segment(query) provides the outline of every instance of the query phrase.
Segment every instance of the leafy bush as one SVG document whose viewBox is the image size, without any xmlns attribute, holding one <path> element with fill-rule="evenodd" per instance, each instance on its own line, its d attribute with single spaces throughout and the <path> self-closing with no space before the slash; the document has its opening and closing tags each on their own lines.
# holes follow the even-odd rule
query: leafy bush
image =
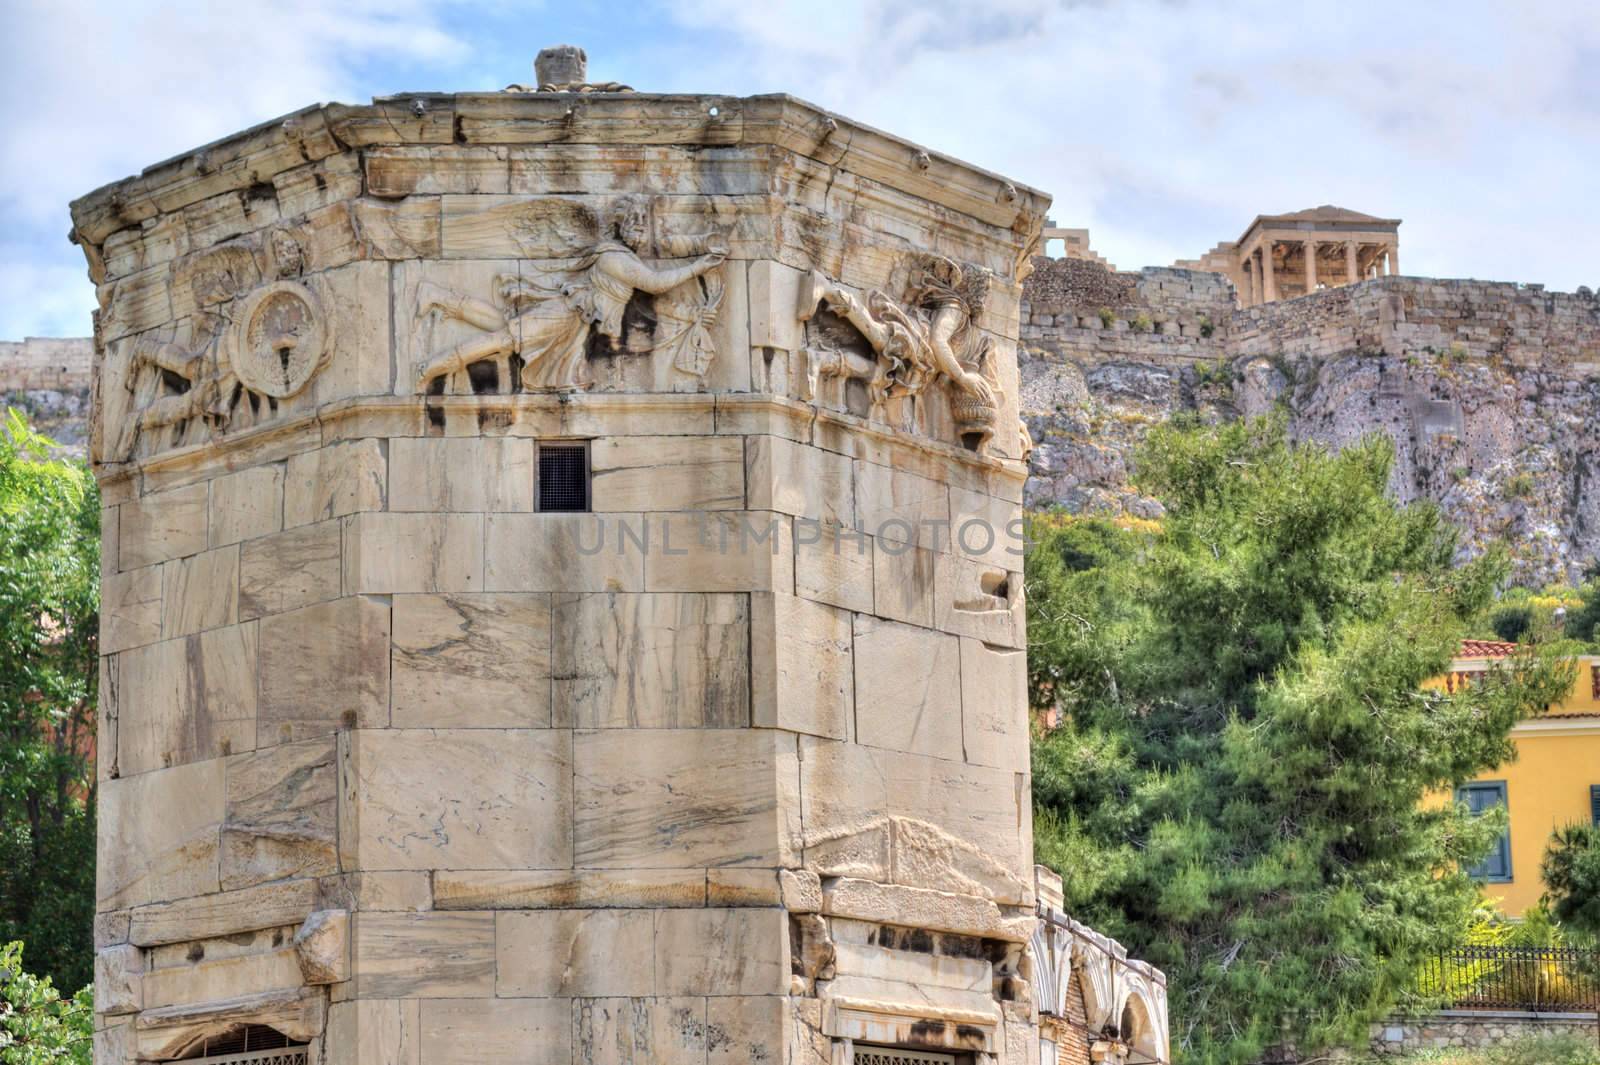
<svg viewBox="0 0 1600 1065">
<path fill-rule="evenodd" d="M 23 943 L 12 942 L 0 948 L 0 1065 L 91 1065 L 93 1033 L 93 1007 L 91 990 L 85 987 L 70 998 L 63 998 L 50 979 L 29 974 L 22 967 Z"/>
<path fill-rule="evenodd" d="M 1533 608 L 1525 604 L 1507 604 L 1496 607 L 1490 614 L 1489 625 L 1497 639 L 1513 643 L 1522 641 L 1533 629 L 1535 619 Z"/>
<path fill-rule="evenodd" d="M 1492 605 L 1474 634 L 1478 638 L 1494 638 L 1526 643 L 1548 641 L 1562 637 L 1587 643 L 1588 631 L 1600 618 L 1600 584 L 1575 589 L 1566 585 L 1552 584 L 1540 589 L 1517 587 L 1507 589 Z"/>
<path fill-rule="evenodd" d="M 94 774 L 89 759 L 96 713 L 99 552 L 99 502 L 93 481 L 81 464 L 50 460 L 52 441 L 35 433 L 13 409 L 0 433 L 0 585 L 0 943 L 18 939 L 28 943 L 33 964 L 62 987 L 79 987 L 91 976 L 95 877 Z"/>
<path fill-rule="evenodd" d="M 1600 1065 L 1600 1051 L 1593 1039 L 1565 1034 L 1530 1037 L 1490 1053 L 1489 1065 Z"/>
<path fill-rule="evenodd" d="M 1565 635 L 1569 638 L 1583 642 L 1592 651 L 1600 651 L 1600 575 L 1590 575 L 1575 594 L 1578 603 L 1568 608 L 1565 624 Z M 1591 566 L 1600 567 L 1599 559 Z"/>
<path fill-rule="evenodd" d="M 1197 387 L 1209 387 L 1214 386 L 1231 390 L 1233 382 L 1233 371 L 1225 359 L 1220 358 L 1214 361 L 1200 361 L 1193 364 Z"/>
</svg>

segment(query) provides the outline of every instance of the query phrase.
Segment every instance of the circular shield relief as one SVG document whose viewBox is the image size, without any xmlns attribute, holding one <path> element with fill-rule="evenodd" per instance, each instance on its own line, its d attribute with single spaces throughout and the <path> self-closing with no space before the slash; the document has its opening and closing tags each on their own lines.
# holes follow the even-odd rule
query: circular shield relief
<svg viewBox="0 0 1600 1065">
<path fill-rule="evenodd" d="M 236 377 L 250 390 L 277 398 L 287 398 L 301 391 L 321 366 L 326 347 L 326 333 L 320 306 L 314 294 L 302 284 L 281 280 L 255 292 L 247 299 L 243 314 L 237 319 L 233 361 Z"/>
</svg>

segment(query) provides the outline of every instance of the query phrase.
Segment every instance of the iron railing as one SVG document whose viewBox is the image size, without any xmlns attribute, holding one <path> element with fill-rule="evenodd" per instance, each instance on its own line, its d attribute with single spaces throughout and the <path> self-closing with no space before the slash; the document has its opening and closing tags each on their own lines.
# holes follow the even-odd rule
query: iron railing
<svg viewBox="0 0 1600 1065">
<path fill-rule="evenodd" d="M 1444 951 L 1428 961 L 1419 975 L 1418 990 L 1427 997 L 1442 1001 L 1444 1008 L 1558 1012 L 1600 1010 L 1600 951 L 1547 947 L 1461 946 Z"/>
</svg>

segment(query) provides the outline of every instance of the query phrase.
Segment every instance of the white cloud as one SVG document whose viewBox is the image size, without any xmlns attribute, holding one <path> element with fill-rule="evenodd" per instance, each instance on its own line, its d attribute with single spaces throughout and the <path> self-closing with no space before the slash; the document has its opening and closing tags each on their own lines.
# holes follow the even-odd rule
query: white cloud
<svg viewBox="0 0 1600 1065">
<path fill-rule="evenodd" d="M 359 0 L 332 5 L 305 0 L 267 5 L 205 3 L 125 4 L 51 1 L 25 4 L 8 45 L 10 53 L 0 80 L 10 98 L 32 102 L 15 110 L 0 156 L 0 193 L 6 208 L 29 222 L 62 219 L 62 193 L 77 195 L 169 156 L 317 100 L 356 95 L 356 66 L 375 57 L 407 57 L 442 63 L 457 58 L 465 46 L 442 31 L 427 4 L 402 0 Z M 38 181 L 39 164 L 49 164 L 53 179 Z"/>
<path fill-rule="evenodd" d="M 65 262 L 40 262 L 35 248 L 0 243 L 0 292 L 5 292 L 5 300 L 0 305 L 0 339 L 20 339 L 26 336 L 79 336 L 88 334 L 95 301 L 93 287 L 88 280 L 77 249 L 69 247 Z M 73 256 L 78 256 L 78 264 L 71 261 Z"/>
<path fill-rule="evenodd" d="M 338 5 L 305 0 L 268 4 L 86 2 L 81 0 L 34 0 L 8 10 L 8 36 L 0 83 L 13 105 L 0 153 L 0 218 L 4 219 L 6 242 L 0 249 L 0 274 L 7 282 L 0 308 L 0 337 L 24 333 L 86 335 L 94 302 L 78 250 L 67 245 L 67 201 L 167 157 L 320 99 L 357 98 L 358 70 L 365 63 L 398 60 L 443 64 L 459 60 L 466 47 L 442 28 L 434 5 L 415 0 L 343 0 Z"/>
<path fill-rule="evenodd" d="M 1588 5 L 1544 0 L 1512 6 L 1490 0 L 1407 4 L 1368 0 L 1313 6 L 1249 0 L 1200 4 L 1154 0 L 970 6 L 901 0 L 761 5 L 735 0 L 679 1 L 661 11 L 717 43 L 708 62 L 658 72 L 674 87 L 784 89 L 1041 187 L 1055 196 L 1054 216 L 1066 225 L 1089 225 L 1097 248 L 1125 268 L 1194 256 L 1242 231 L 1253 216 L 1330 202 L 1407 220 L 1402 233 L 1407 271 L 1548 282 L 1556 288 L 1596 282 L 1587 250 L 1600 241 L 1600 217 L 1590 208 L 1600 159 L 1600 23 Z"/>
<path fill-rule="evenodd" d="M 1512 7 L 1494 0 L 1410 4 L 1362 0 L 1313 7 L 1260 0 L 1063 0 L 1000 0 L 980 7 L 948 0 L 662 0 L 630 9 L 570 4 L 530 13 L 523 5 L 361 0 L 331 10 L 307 0 L 268 6 L 175 3 L 142 7 L 33 2 L 12 17 L 2 80 L 16 106 L 0 158 L 3 276 L 15 279 L 38 267 L 35 283 L 8 286 L 0 311 L 0 334 L 87 331 L 88 284 L 75 280 L 72 301 L 38 296 L 69 264 L 81 279 L 81 256 L 63 242 L 66 200 L 150 163 L 313 101 L 403 90 L 418 73 L 437 88 L 473 88 L 525 79 L 533 51 L 562 38 L 587 47 L 595 77 L 623 79 L 644 91 L 789 92 L 1052 192 L 1058 222 L 1091 227 L 1096 248 L 1126 269 L 1191 256 L 1239 233 L 1254 215 L 1330 202 L 1405 219 L 1403 261 L 1408 272 L 1535 281 L 1566 289 L 1599 280 L 1588 251 L 1600 242 L 1594 175 L 1600 167 L 1600 22 L 1585 4 L 1540 0 Z"/>
</svg>

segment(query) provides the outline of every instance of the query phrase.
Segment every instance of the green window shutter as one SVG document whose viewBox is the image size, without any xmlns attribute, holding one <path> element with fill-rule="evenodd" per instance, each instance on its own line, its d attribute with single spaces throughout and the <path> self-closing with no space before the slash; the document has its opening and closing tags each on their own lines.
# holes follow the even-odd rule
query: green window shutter
<svg viewBox="0 0 1600 1065">
<path fill-rule="evenodd" d="M 1600 785 L 1590 785 L 1590 798 L 1592 823 L 1597 826 L 1600 826 Z"/>
<path fill-rule="evenodd" d="M 1504 781 L 1488 782 L 1475 782 L 1462 786 L 1457 792 L 1457 801 L 1465 803 L 1473 814 L 1481 813 L 1497 805 L 1508 806 L 1507 786 Z M 1502 833 L 1494 848 L 1482 863 L 1467 869 L 1468 874 L 1474 878 L 1492 882 L 1511 882 L 1513 878 L 1510 858 L 1509 829 Z"/>
</svg>

